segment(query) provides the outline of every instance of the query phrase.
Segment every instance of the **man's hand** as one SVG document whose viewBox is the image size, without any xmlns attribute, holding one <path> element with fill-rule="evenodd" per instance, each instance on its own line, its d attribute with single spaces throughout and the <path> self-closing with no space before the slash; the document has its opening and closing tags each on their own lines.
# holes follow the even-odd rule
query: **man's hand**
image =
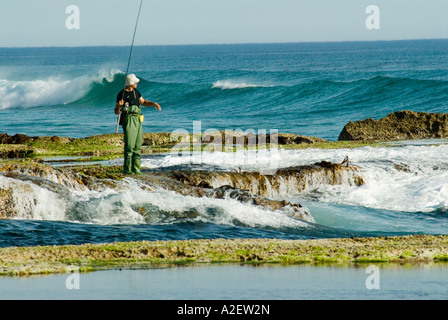
<svg viewBox="0 0 448 320">
<path fill-rule="evenodd" d="M 154 103 L 154 106 L 156 110 L 161 111 L 161 107 L 160 106 L 158 103 Z"/>
<path fill-rule="evenodd" d="M 124 105 L 125 101 L 124 100 L 120 100 L 118 103 L 117 101 L 114 111 L 116 115 L 120 114 L 120 108 Z"/>
</svg>

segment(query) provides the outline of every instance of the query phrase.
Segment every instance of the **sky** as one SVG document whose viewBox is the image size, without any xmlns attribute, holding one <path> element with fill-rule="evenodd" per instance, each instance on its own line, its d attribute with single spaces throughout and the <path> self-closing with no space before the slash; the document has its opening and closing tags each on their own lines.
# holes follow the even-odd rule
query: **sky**
<svg viewBox="0 0 448 320">
<path fill-rule="evenodd" d="M 361 41 L 448 38 L 448 0 L 243 0 L 144 0 L 134 45 L 218 44 L 227 43 L 272 43 L 295 42 Z M 131 43 L 138 11 L 140 0 L 16 0 L 12 1 L 0 0 L 0 11 L 2 15 L 0 22 L 0 47 L 90 46 L 125 46 Z M 372 16 L 373 12 L 366 13 L 366 8 L 373 4 L 378 10 L 378 15 Z M 366 21 L 379 22 L 378 28 L 367 28 Z M 72 11 L 66 11 L 69 6 L 74 6 L 79 10 L 79 14 Z"/>
</svg>

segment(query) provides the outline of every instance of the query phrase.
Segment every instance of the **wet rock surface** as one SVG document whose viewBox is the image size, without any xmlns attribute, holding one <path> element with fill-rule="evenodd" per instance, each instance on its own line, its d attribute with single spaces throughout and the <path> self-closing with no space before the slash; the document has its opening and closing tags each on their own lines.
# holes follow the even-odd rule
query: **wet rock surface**
<svg viewBox="0 0 448 320">
<path fill-rule="evenodd" d="M 8 188 L 9 189 L 1 189 L 0 187 L 0 218 L 6 219 L 10 218 L 15 217 L 17 213 L 14 208 L 14 200 L 13 196 L 12 189 Z"/>
<path fill-rule="evenodd" d="M 217 188 L 227 185 L 233 188 L 244 190 L 248 190 L 251 194 L 267 197 L 277 197 L 288 194 L 296 194 L 301 192 L 310 187 L 314 187 L 320 184 L 329 184 L 333 185 L 346 183 L 350 185 L 360 186 L 364 183 L 357 167 L 353 166 L 344 166 L 340 164 L 323 161 L 310 165 L 277 169 L 274 174 L 264 174 L 258 171 L 252 172 L 237 172 L 233 171 L 229 172 L 191 171 L 175 171 L 168 174 L 175 180 L 187 185 L 205 188 Z"/>
</svg>

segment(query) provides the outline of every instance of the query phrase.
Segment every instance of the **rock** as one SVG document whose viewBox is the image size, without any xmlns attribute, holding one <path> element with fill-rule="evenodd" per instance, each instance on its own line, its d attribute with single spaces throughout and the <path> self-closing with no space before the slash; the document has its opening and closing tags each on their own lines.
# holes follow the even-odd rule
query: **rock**
<svg viewBox="0 0 448 320">
<path fill-rule="evenodd" d="M 144 133 L 144 138 L 143 145 L 148 146 L 160 146 L 169 145 L 174 143 L 178 141 L 174 139 L 171 142 L 171 138 L 169 133 Z"/>
<path fill-rule="evenodd" d="M 281 211 L 289 215 L 304 221 L 311 222 L 315 222 L 313 218 L 310 213 L 303 208 L 301 204 L 294 204 L 284 200 L 281 201 L 269 199 L 264 197 L 256 196 L 245 190 L 240 190 L 226 185 L 212 190 L 208 196 L 213 198 L 226 199 L 226 198 L 235 199 L 241 202 L 263 207 L 271 211 Z"/>
<path fill-rule="evenodd" d="M 32 141 L 36 138 L 25 136 L 27 135 L 20 134 L 16 134 L 12 136 L 7 135 L 9 134 L 3 133 L 1 134 L 0 135 L 0 144 L 23 144 L 29 141 Z"/>
<path fill-rule="evenodd" d="M 7 145 L 19 145 L 26 144 L 32 142 L 50 142 L 59 144 L 63 144 L 71 142 L 76 139 L 71 138 L 55 136 L 51 136 L 45 137 L 46 136 L 38 137 L 32 137 L 22 134 L 17 134 L 10 136 L 5 133 L 0 133 L 0 144 Z"/>
<path fill-rule="evenodd" d="M 202 142 L 216 142 L 216 136 L 221 134 L 221 138 L 222 144 L 233 145 L 238 145 L 251 146 L 267 144 L 271 143 L 281 145 L 287 145 L 310 144 L 321 142 L 327 142 L 327 140 L 315 137 L 305 136 L 294 134 L 284 133 L 280 133 L 276 135 L 268 134 L 255 134 L 248 132 L 247 133 L 235 131 L 224 131 L 220 132 L 202 136 Z"/>
<path fill-rule="evenodd" d="M 412 171 L 409 165 L 402 163 L 398 164 L 396 164 L 394 165 L 394 169 L 396 169 L 397 171 L 408 172 L 406 173 L 411 173 Z"/>
<path fill-rule="evenodd" d="M 24 158 L 31 155 L 34 151 L 34 149 L 29 147 L 29 146 L 19 144 L 11 145 L 6 144 L 4 145 L 0 145 L 0 158 L 7 159 L 15 159 Z"/>
<path fill-rule="evenodd" d="M 14 200 L 12 190 L 11 188 L 5 190 L 0 188 L 0 219 L 8 219 L 15 216 L 17 214 L 14 208 Z"/>
<path fill-rule="evenodd" d="M 311 144 L 318 143 L 327 142 L 327 140 L 315 137 L 305 136 L 294 134 L 279 134 L 278 137 L 278 144 L 281 145 L 290 145 L 307 144 Z"/>
<path fill-rule="evenodd" d="M 369 118 L 361 121 L 351 122 L 345 125 L 338 138 L 339 141 L 362 140 L 366 141 L 377 140 L 401 140 L 424 139 L 433 139 L 448 138 L 448 114 L 444 113 L 433 113 L 406 111 L 399 111 L 390 114 L 380 120 L 376 120 Z"/>
<path fill-rule="evenodd" d="M 0 167 L 0 174 L 23 181 L 30 181 L 37 185 L 44 183 L 47 189 L 54 189 L 54 186 L 60 186 L 65 188 L 57 190 L 61 193 L 66 193 L 66 187 L 72 190 L 81 191 L 87 189 L 77 174 L 67 170 L 63 170 L 51 167 L 51 166 L 32 161 L 20 160 L 22 161 L 11 161 L 3 163 Z"/>
<path fill-rule="evenodd" d="M 237 172 L 233 171 L 229 172 L 191 171 L 174 171 L 171 173 L 160 173 L 162 174 L 169 175 L 174 179 L 186 185 L 195 186 L 206 186 L 210 188 L 218 188 L 226 185 L 236 189 L 246 190 L 255 195 L 266 197 L 280 197 L 285 194 L 297 194 L 306 189 L 315 187 L 324 184 L 336 185 L 337 184 L 344 184 L 360 186 L 364 183 L 357 167 L 353 166 L 346 166 L 324 161 L 315 164 L 296 167 L 283 168 L 276 171 L 275 174 L 265 175 L 258 172 Z"/>
<path fill-rule="evenodd" d="M 155 189 L 162 189 L 176 192 L 185 196 L 198 197 L 204 197 L 218 199 L 234 199 L 241 202 L 265 208 L 271 211 L 279 211 L 289 216 L 308 222 L 314 222 L 313 218 L 309 212 L 299 204 L 295 204 L 282 200 L 274 200 L 255 194 L 248 190 L 239 189 L 232 186 L 223 184 L 216 187 L 212 186 L 205 181 L 202 181 L 196 184 L 189 184 L 186 180 L 191 172 L 187 171 L 177 172 L 153 172 L 142 175 L 136 176 L 134 178 Z M 206 180 L 207 175 L 205 172 L 200 175 Z"/>
<path fill-rule="evenodd" d="M 6 133 L 0 133 L 0 158 L 24 158 L 32 156 L 43 156 L 47 155 L 56 156 L 93 156 L 97 157 L 104 156 L 122 156 L 124 143 L 123 138 L 124 134 L 108 134 L 96 135 L 84 138 L 74 138 L 55 136 L 45 136 L 31 137 L 22 134 L 18 134 L 11 136 Z M 178 146 L 183 146 L 188 150 L 192 143 L 204 147 L 210 146 L 214 148 L 219 148 L 219 145 L 226 146 L 250 147 L 261 146 L 271 143 L 281 145 L 287 145 L 310 144 L 328 141 L 319 138 L 303 136 L 295 134 L 280 134 L 276 135 L 266 134 L 254 134 L 247 132 L 234 131 L 221 131 L 202 133 L 178 133 L 174 132 L 170 133 L 165 132 L 155 133 L 144 133 L 143 142 L 142 154 L 150 154 L 154 152 L 168 152 L 173 151 L 172 148 Z"/>
</svg>

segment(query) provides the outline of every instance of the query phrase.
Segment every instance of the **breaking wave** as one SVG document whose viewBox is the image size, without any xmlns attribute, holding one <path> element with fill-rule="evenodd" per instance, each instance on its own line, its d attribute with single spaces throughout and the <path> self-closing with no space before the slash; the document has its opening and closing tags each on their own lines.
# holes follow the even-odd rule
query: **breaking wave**
<svg viewBox="0 0 448 320">
<path fill-rule="evenodd" d="M 319 80 L 306 81 L 290 84 L 271 82 L 266 84 L 250 82 L 243 80 L 218 80 L 214 82 L 202 83 L 163 82 L 148 80 L 138 76 L 141 80 L 139 89 L 144 95 L 150 91 L 152 95 L 157 94 L 157 99 L 169 101 L 171 108 L 178 109 L 180 101 L 183 110 L 190 100 L 205 106 L 207 112 L 221 108 L 220 104 L 216 105 L 216 100 L 234 101 L 232 99 L 244 99 L 246 104 L 231 103 L 246 110 L 254 104 L 259 105 L 258 99 L 263 99 L 263 106 L 274 105 L 288 106 L 294 110 L 300 105 L 309 105 L 314 106 L 310 113 L 323 114 L 336 111 L 339 105 L 343 107 L 350 106 L 352 111 L 359 107 L 365 108 L 365 103 L 371 103 L 377 101 L 383 101 L 385 93 L 391 101 L 404 104 L 412 98 L 412 103 L 424 103 L 429 95 L 434 99 L 445 99 L 445 93 L 446 81 L 436 80 L 426 80 L 380 76 L 349 81 Z M 117 93 L 123 87 L 125 75 L 120 69 L 108 69 L 85 75 L 68 79 L 63 76 L 50 76 L 46 78 L 20 81 L 0 78 L 0 94 L 3 98 L 0 102 L 0 109 L 29 108 L 33 107 L 67 105 L 73 103 L 95 105 L 109 104 Z M 255 97 L 250 93 L 246 89 L 255 90 Z M 384 87 L 383 91 L 377 90 Z"/>
<path fill-rule="evenodd" d="M 349 183 L 344 183 L 336 185 L 322 184 L 315 188 L 309 188 L 300 194 L 300 198 L 323 203 L 401 212 L 425 213 L 438 212 L 445 212 L 448 207 L 448 188 L 446 182 L 448 178 L 448 146 L 447 141 L 440 141 L 441 145 L 408 145 L 404 142 L 398 146 L 380 147 L 366 147 L 351 149 L 322 149 L 288 150 L 280 149 L 273 153 L 258 153 L 254 151 L 239 151 L 231 154 L 218 152 L 196 155 L 192 154 L 157 156 L 149 156 L 142 160 L 145 168 L 156 169 L 188 168 L 193 169 L 199 164 L 203 167 L 210 168 L 214 171 L 230 171 L 237 170 L 250 171 L 267 169 L 274 164 L 279 168 L 284 168 L 318 162 L 323 159 L 339 164 L 347 155 L 352 164 L 359 167 L 365 184 L 360 187 L 355 187 Z M 288 196 L 296 196 L 290 192 Z M 117 160 L 114 164 L 120 164 Z"/>
<path fill-rule="evenodd" d="M 271 87 L 269 86 L 251 84 L 241 81 L 221 80 L 220 80 L 213 83 L 212 88 L 217 88 L 225 90 L 240 89 L 250 88 L 263 87 Z"/>
<path fill-rule="evenodd" d="M 17 215 L 15 219 L 22 220 L 53 221 L 62 221 L 100 225 L 120 225 L 124 224 L 135 225 L 143 224 L 156 225 L 161 225 L 183 223 L 211 223 L 220 225 L 269 228 L 299 228 L 308 226 L 306 222 L 293 218 L 281 211 L 272 211 L 232 199 L 222 199 L 200 198 L 180 195 L 174 192 L 163 190 L 147 191 L 133 179 L 125 179 L 122 184 L 122 190 L 104 189 L 100 191 L 90 190 L 75 190 L 57 185 L 53 185 L 48 181 L 37 178 L 32 181 L 26 181 L 0 176 L 0 188 L 12 190 L 15 204 L 14 209 Z"/>
<path fill-rule="evenodd" d="M 124 74 L 119 70 L 110 70 L 106 71 L 100 71 L 94 75 L 86 75 L 70 79 L 65 79 L 60 76 L 54 76 L 43 79 L 16 81 L 5 79 L 0 79 L 0 94 L 2 98 L 0 102 L 0 109 L 21 108 L 27 108 L 43 106 L 48 106 L 65 105 L 76 101 L 80 99 L 88 97 L 98 90 L 98 85 L 103 86 L 113 84 L 119 80 L 124 84 Z"/>
</svg>

